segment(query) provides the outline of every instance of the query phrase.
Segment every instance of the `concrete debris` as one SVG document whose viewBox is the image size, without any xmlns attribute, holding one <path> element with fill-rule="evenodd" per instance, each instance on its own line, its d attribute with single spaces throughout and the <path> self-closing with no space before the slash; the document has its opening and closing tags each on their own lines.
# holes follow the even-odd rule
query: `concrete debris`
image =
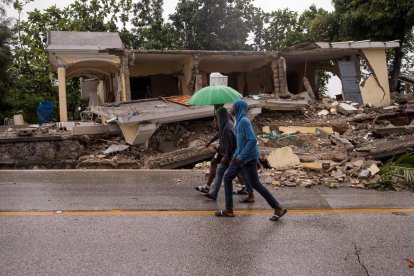
<svg viewBox="0 0 414 276">
<path fill-rule="evenodd" d="M 295 154 L 293 153 L 292 148 L 288 147 L 281 147 L 283 148 L 279 148 L 272 151 L 267 158 L 267 163 L 268 161 L 269 166 L 275 169 L 286 169 L 291 168 L 300 164 L 300 162 L 299 157 Z"/>
<path fill-rule="evenodd" d="M 322 111 L 318 112 L 318 116 L 325 116 L 331 113 L 329 111 L 324 109 L 325 110 L 320 110 Z"/>
<path fill-rule="evenodd" d="M 358 174 L 358 178 L 361 179 L 367 179 L 371 176 L 371 172 L 368 170 L 363 170 Z"/>
<path fill-rule="evenodd" d="M 376 164 L 372 164 L 367 170 L 370 172 L 371 176 L 373 176 L 377 174 L 379 171 L 380 173 L 380 170 Z"/>
<path fill-rule="evenodd" d="M 294 182 L 286 181 L 287 182 L 283 182 L 282 185 L 282 186 L 291 187 L 296 187 L 298 184 Z"/>
<path fill-rule="evenodd" d="M 339 103 L 338 109 L 337 107 L 338 112 L 344 115 L 350 115 L 358 112 L 358 109 L 351 105 L 345 103 L 341 103 L 340 105 Z"/>
<path fill-rule="evenodd" d="M 118 145 L 112 144 L 110 147 L 103 152 L 106 156 L 107 155 L 114 153 L 123 151 L 129 148 L 129 146 L 127 145 Z"/>
<path fill-rule="evenodd" d="M 311 187 L 320 185 L 331 188 L 350 187 L 361 189 L 380 181 L 381 173 L 381 166 L 391 159 L 414 151 L 414 96 L 393 98 L 389 107 L 361 106 L 352 102 L 325 98 L 321 100 L 313 99 L 307 88 L 305 92 L 298 94 L 290 94 L 290 98 L 282 100 L 271 95 L 255 95 L 258 104 L 253 108 L 262 107 L 264 112 L 256 116 L 253 121 L 254 130 L 258 133 L 257 140 L 261 153 L 260 160 L 263 166 L 259 173 L 261 182 L 276 188 L 291 187 Z M 117 169 L 124 168 L 143 169 L 174 169 L 182 168 L 200 170 L 201 173 L 208 175 L 211 159 L 216 151 L 218 141 L 208 147 L 204 146 L 216 132 L 211 119 L 195 118 L 183 108 L 174 117 L 183 118 L 187 121 L 172 122 L 163 114 L 174 104 L 160 100 L 153 108 L 162 119 L 149 126 L 149 140 L 145 143 L 128 146 L 125 136 L 127 132 L 119 127 L 118 123 L 132 123 L 140 117 L 146 122 L 145 115 L 149 105 L 143 104 L 146 109 L 124 110 L 120 113 L 137 112 L 138 115 L 122 117 L 114 113 L 102 118 L 103 125 L 95 122 L 72 122 L 37 125 L 8 125 L 0 129 L 0 168 L 53 169 Z M 199 111 L 203 117 L 211 115 L 213 108 L 202 107 Z M 117 112 L 129 105 L 121 104 L 111 107 Z M 397 177 L 393 182 L 403 188 L 403 180 Z"/>
<path fill-rule="evenodd" d="M 295 126 L 281 127 L 283 126 L 279 127 L 279 131 L 284 132 L 282 133 L 289 134 L 299 132 L 303 134 L 315 134 L 317 129 L 322 129 L 326 132 L 329 133 L 333 133 L 333 131 L 332 127 L 311 127 Z"/>
<path fill-rule="evenodd" d="M 24 129 L 19 129 L 17 132 L 17 136 L 32 136 L 33 134 L 33 129 L 29 128 L 22 128 Z"/>
</svg>

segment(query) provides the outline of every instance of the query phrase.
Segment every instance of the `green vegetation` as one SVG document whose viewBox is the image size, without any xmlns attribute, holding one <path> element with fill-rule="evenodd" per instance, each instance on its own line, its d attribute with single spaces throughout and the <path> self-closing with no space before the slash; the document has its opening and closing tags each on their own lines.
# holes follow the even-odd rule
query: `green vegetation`
<svg viewBox="0 0 414 276">
<path fill-rule="evenodd" d="M 380 168 L 380 177 L 379 182 L 370 186 L 374 189 L 387 190 L 395 190 L 393 183 L 393 177 L 402 177 L 406 181 L 408 188 L 414 189 L 414 154 L 405 154 L 394 161 L 393 159 L 388 162 Z"/>
<path fill-rule="evenodd" d="M 373 1 L 351 0 L 333 0 L 335 11 L 331 12 L 311 6 L 301 14 L 287 9 L 266 12 L 253 6 L 253 0 L 179 0 L 175 12 L 166 20 L 162 17 L 164 0 L 76 0 L 65 8 L 59 9 L 55 5 L 41 11 L 36 9 L 23 15 L 23 6 L 33 0 L 0 0 L 0 122 L 22 109 L 26 121 L 33 123 L 37 122 L 35 111 L 39 101 L 51 101 L 57 106 L 57 87 L 56 74 L 50 70 L 48 55 L 45 49 L 47 45 L 47 30 L 74 31 L 103 31 L 119 32 L 124 44 L 127 48 L 143 49 L 188 49 L 211 50 L 277 50 L 304 42 L 352 40 L 402 40 L 402 47 L 390 52 L 390 63 L 393 64 L 391 86 L 393 90 L 396 86 L 396 78 L 401 70 L 406 70 L 401 64 L 413 64 L 411 56 L 406 54 L 413 51 L 414 2 L 404 0 L 379 0 Z M 74 79 L 68 83 L 68 109 L 69 119 L 79 119 L 79 107 L 85 104 L 80 98 L 78 80 Z M 5 6 L 13 7 L 19 15 L 15 21 L 6 20 Z M 322 80 L 326 80 L 326 76 L 322 74 Z"/>
</svg>

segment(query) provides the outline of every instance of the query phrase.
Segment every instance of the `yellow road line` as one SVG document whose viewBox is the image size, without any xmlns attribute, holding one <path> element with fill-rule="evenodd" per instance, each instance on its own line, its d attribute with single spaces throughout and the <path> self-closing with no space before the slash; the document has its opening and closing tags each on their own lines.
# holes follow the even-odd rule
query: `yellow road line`
<svg viewBox="0 0 414 276">
<path fill-rule="evenodd" d="M 62 216 L 104 216 L 127 215 L 159 216 L 180 215 L 213 215 L 215 211 L 184 211 L 186 210 L 178 211 L 161 211 L 119 210 L 99 210 L 95 211 L 59 211 L 55 212 L 51 211 L 0 211 L 0 216 L 55 216 L 53 215 Z M 396 212 L 401 213 L 414 213 L 414 208 L 400 208 L 398 209 L 319 209 L 289 210 L 289 214 L 313 214 L 336 213 L 392 213 Z M 273 214 L 273 210 L 239 210 L 234 212 L 237 215 L 269 214 Z"/>
</svg>

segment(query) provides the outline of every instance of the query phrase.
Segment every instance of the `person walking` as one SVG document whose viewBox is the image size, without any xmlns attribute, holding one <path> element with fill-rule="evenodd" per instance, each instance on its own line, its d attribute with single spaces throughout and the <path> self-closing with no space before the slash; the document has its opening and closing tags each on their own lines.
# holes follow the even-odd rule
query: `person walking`
<svg viewBox="0 0 414 276">
<path fill-rule="evenodd" d="M 216 112 L 216 120 L 218 124 L 219 132 L 219 144 L 218 151 L 221 155 L 221 159 L 216 172 L 214 182 L 213 188 L 209 192 L 202 195 L 213 200 L 217 200 L 223 176 L 229 165 L 233 155 L 236 149 L 236 138 L 235 134 L 234 125 L 231 116 L 228 111 L 224 107 L 220 107 Z M 248 200 L 243 201 L 243 203 L 250 203 L 254 202 L 254 195 L 251 187 Z M 243 177 L 239 176 L 239 180 L 244 182 Z"/>
<path fill-rule="evenodd" d="M 214 136 L 205 145 L 205 147 L 209 147 L 215 141 L 219 140 L 219 146 L 216 151 L 210 163 L 210 167 L 208 179 L 206 184 L 201 186 L 196 186 L 195 189 L 200 192 L 205 196 L 213 200 L 217 200 L 219 190 L 222 181 L 223 175 L 228 166 L 228 163 L 226 166 L 222 165 L 220 174 L 219 179 L 214 183 L 219 183 L 216 190 L 210 193 L 211 185 L 216 178 L 217 168 L 221 162 L 225 153 L 227 146 L 234 146 L 233 153 L 235 149 L 236 142 L 234 136 L 234 143 L 230 143 L 225 142 L 225 146 L 221 140 L 222 134 L 225 127 L 223 127 L 227 125 L 226 132 L 232 127 L 234 134 L 234 120 L 228 111 L 224 107 L 219 107 L 215 112 L 215 117 L 213 123 L 214 128 L 218 129 Z M 244 195 L 248 195 L 240 200 L 241 203 L 254 203 L 255 201 L 253 190 L 250 186 L 246 185 L 241 175 L 236 175 L 242 187 L 241 189 L 234 192 L 235 194 Z M 229 162 L 231 160 L 232 154 L 226 162 Z M 221 124 L 217 121 L 221 118 L 222 123 Z M 204 194 L 208 194 L 213 195 L 210 197 Z M 220 108 L 220 112 L 218 111 Z"/>
<path fill-rule="evenodd" d="M 288 212 L 272 195 L 260 182 L 257 171 L 257 164 L 259 156 L 259 150 L 255 133 L 252 125 L 246 114 L 249 106 L 245 100 L 236 100 L 233 105 L 233 111 L 236 117 L 236 134 L 237 146 L 230 165 L 224 175 L 225 201 L 226 209 L 215 212 L 215 215 L 219 217 L 234 217 L 233 206 L 233 197 L 232 180 L 240 173 L 242 173 L 244 180 L 250 184 L 253 189 L 257 191 L 260 195 L 264 197 L 267 202 L 274 210 L 274 215 L 269 219 L 273 221 L 278 220 Z"/>
<path fill-rule="evenodd" d="M 207 193 L 210 191 L 210 187 L 216 175 L 217 167 L 221 160 L 223 156 L 224 155 L 220 154 L 219 149 L 217 149 L 211 161 L 210 162 L 210 166 L 208 179 L 206 184 L 201 186 L 196 186 L 195 189 L 203 193 Z M 205 147 L 209 147 L 212 143 L 220 139 L 220 131 L 218 131 L 210 140 L 210 141 L 205 144 Z M 216 118 L 213 122 L 214 128 L 218 128 L 217 124 L 217 120 Z"/>
</svg>

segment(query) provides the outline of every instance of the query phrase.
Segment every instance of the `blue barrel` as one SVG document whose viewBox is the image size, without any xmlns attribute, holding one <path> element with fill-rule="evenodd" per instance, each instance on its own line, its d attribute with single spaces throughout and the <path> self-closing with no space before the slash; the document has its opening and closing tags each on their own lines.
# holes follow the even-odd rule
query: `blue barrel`
<svg viewBox="0 0 414 276">
<path fill-rule="evenodd" d="M 37 110 L 37 114 L 38 118 L 40 124 L 49 123 L 53 121 L 53 115 L 54 111 L 53 104 L 50 102 L 46 101 L 42 101 L 38 106 Z"/>
</svg>

